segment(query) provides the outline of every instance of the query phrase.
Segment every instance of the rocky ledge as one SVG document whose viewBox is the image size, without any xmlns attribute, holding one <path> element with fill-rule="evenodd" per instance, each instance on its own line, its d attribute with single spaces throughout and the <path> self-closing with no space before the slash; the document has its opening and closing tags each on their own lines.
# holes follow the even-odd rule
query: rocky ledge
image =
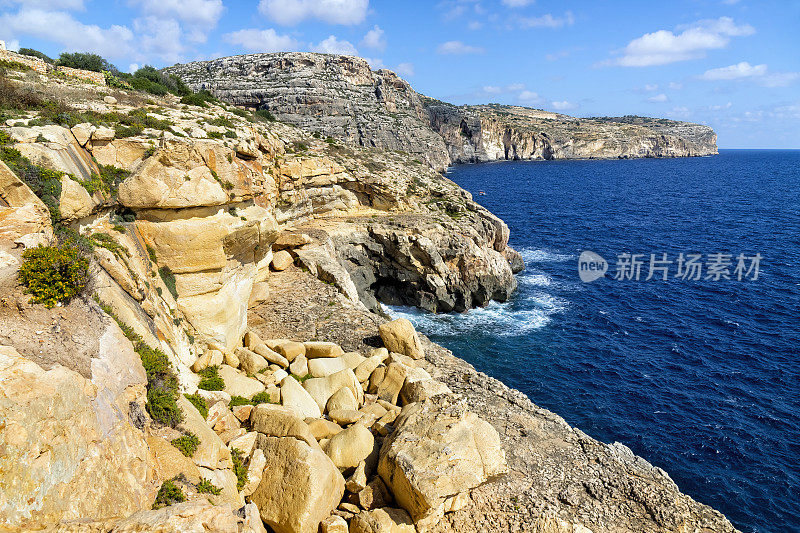
<svg viewBox="0 0 800 533">
<path fill-rule="evenodd" d="M 670 157 L 711 155 L 717 153 L 715 132 L 707 126 L 670 120 L 632 117 L 580 119 L 565 115 L 516 106 L 487 105 L 477 106 L 456 106 L 418 95 L 408 83 L 387 69 L 373 71 L 364 59 L 348 56 L 292 52 L 288 53 L 251 54 L 176 65 L 165 70 L 180 77 L 196 90 L 205 89 L 234 104 L 267 110 L 281 121 L 358 145 L 406 151 L 439 171 L 454 163 L 539 159 Z"/>
<path fill-rule="evenodd" d="M 553 532 L 620 531 L 734 531 L 724 516 L 680 493 L 668 476 L 620 446 L 599 443 L 418 335 L 407 320 L 392 321 L 374 311 L 379 300 L 414 304 L 433 310 L 459 310 L 509 296 L 522 261 L 507 245 L 508 228 L 451 182 L 408 154 L 345 145 L 219 102 L 199 106 L 22 71 L 2 80 L 9 95 L 20 89 L 65 106 L 56 116 L 44 111 L 14 112 L 0 130 L 0 529 L 12 531 L 182 531 L 352 533 L 500 530 Z M 33 302 L 19 281 L 32 251 L 57 245 L 86 261 L 85 292 L 49 308 Z M 71 271 L 85 262 L 71 260 L 57 268 Z"/>
</svg>

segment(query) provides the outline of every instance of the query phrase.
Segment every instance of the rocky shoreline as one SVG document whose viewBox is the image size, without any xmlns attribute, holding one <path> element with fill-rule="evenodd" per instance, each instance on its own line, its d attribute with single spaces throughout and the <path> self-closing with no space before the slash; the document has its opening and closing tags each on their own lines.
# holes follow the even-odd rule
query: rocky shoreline
<svg viewBox="0 0 800 533">
<path fill-rule="evenodd" d="M 416 333 L 407 321 L 391 321 L 377 312 L 378 300 L 415 305 L 434 311 L 458 311 L 509 297 L 522 262 L 508 244 L 508 227 L 450 181 L 411 154 L 354 146 L 269 120 L 221 102 L 196 105 L 22 71 L 9 76 L 13 84 L 69 106 L 65 113 L 83 121 L 58 125 L 38 111 L 18 114 L 0 128 L 0 451 L 0 529 L 12 531 L 197 531 L 335 533 L 496 530 L 553 532 L 620 531 L 735 531 L 721 514 L 681 493 L 668 476 L 621 446 L 600 443 Z M 32 302 L 17 280 L 39 245 L 76 249 L 89 263 L 85 294 L 51 308 Z"/>
</svg>

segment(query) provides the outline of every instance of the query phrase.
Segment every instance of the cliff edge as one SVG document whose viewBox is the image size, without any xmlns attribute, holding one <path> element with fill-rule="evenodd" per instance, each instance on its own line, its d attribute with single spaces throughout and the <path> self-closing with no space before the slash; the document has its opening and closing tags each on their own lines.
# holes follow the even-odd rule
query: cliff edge
<svg viewBox="0 0 800 533">
<path fill-rule="evenodd" d="M 349 56 L 294 52 L 243 55 L 171 66 L 164 71 L 178 76 L 195 90 L 207 89 L 222 99 L 237 105 L 267 110 L 278 119 L 306 130 L 361 146 L 405 151 L 439 171 L 454 163 L 539 159 L 672 157 L 712 155 L 717 153 L 716 136 L 711 128 L 697 124 L 641 117 L 605 117 L 585 119 L 523 107 L 496 105 L 456 106 L 420 95 L 404 80 L 387 69 L 373 71 L 364 59 Z"/>
</svg>

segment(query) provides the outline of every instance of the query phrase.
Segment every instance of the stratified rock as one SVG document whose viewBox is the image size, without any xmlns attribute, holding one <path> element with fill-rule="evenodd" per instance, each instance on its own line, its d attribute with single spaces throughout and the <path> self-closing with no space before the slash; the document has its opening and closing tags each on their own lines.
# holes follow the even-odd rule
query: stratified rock
<svg viewBox="0 0 800 533">
<path fill-rule="evenodd" d="M 317 533 L 320 522 L 329 515 L 338 505 L 344 492 L 344 479 L 334 464 L 320 448 L 294 438 L 264 437 L 260 446 L 268 460 L 260 483 L 251 496 L 252 501 L 258 505 L 262 519 L 278 533 Z"/>
<path fill-rule="evenodd" d="M 416 522 L 430 524 L 444 514 L 446 500 L 480 485 L 493 477 L 507 472 L 507 465 L 497 432 L 492 426 L 467 410 L 465 402 L 442 396 L 428 401 L 407 406 L 397 420 L 395 431 L 387 437 L 381 449 L 378 472 L 400 505 L 409 512 Z"/>
</svg>

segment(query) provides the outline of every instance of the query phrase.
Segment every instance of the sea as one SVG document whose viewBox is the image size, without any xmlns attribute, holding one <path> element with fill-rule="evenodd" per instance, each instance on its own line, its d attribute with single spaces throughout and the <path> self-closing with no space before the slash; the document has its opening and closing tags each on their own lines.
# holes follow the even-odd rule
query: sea
<svg viewBox="0 0 800 533">
<path fill-rule="evenodd" d="M 453 166 L 446 175 L 511 227 L 510 245 L 523 255 L 527 268 L 517 276 L 518 288 L 510 300 L 460 314 L 432 314 L 399 306 L 388 309 L 391 315 L 408 317 L 420 331 L 486 373 L 527 394 L 533 402 L 562 416 L 568 423 L 605 442 L 621 442 L 653 464 L 666 470 L 684 493 L 723 512 L 742 532 L 800 532 L 800 151 L 756 150 L 720 150 L 719 155 L 699 158 L 504 162 Z"/>
</svg>

